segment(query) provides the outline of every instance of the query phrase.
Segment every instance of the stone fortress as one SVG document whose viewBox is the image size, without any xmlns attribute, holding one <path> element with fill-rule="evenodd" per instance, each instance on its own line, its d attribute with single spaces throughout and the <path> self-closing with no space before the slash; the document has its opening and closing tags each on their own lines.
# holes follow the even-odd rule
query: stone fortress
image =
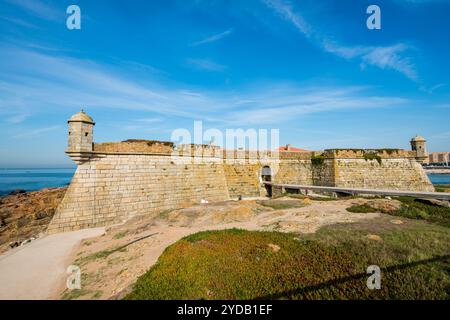
<svg viewBox="0 0 450 320">
<path fill-rule="evenodd" d="M 67 154 L 78 166 L 70 185 L 48 229 L 49 233 L 61 232 L 119 223 L 138 215 L 156 215 L 162 211 L 197 204 L 204 200 L 211 202 L 242 198 L 265 196 L 269 192 L 262 182 L 270 180 L 277 183 L 358 188 L 424 191 L 435 191 L 421 165 L 426 158 L 425 139 L 417 136 L 411 140 L 412 151 L 397 149 L 331 149 L 307 152 L 275 151 L 259 152 L 255 151 L 227 150 L 211 145 L 187 145 L 175 146 L 170 142 L 139 140 L 128 140 L 123 142 L 93 143 L 93 128 L 95 124 L 91 117 L 82 111 L 70 117 Z"/>
</svg>

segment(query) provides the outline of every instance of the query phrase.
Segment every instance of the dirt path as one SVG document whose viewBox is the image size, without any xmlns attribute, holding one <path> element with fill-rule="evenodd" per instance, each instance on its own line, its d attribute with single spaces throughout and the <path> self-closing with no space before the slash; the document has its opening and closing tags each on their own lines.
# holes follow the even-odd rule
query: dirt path
<svg viewBox="0 0 450 320">
<path fill-rule="evenodd" d="M 71 263 L 70 258 L 72 253 L 78 246 L 83 239 L 99 236 L 104 233 L 104 228 L 95 228 L 59 234 L 49 235 L 38 239 L 26 245 L 7 252 L 0 256 L 0 299 L 54 299 L 66 277 L 66 269 Z"/>
</svg>

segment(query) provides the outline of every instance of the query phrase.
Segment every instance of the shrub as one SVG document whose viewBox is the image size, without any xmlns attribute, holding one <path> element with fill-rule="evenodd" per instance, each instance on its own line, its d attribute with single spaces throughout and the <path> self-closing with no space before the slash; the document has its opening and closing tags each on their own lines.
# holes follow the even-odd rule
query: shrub
<svg viewBox="0 0 450 320">
<path fill-rule="evenodd" d="M 368 213 L 377 212 L 381 211 L 377 209 L 370 206 L 366 204 L 362 204 L 364 205 L 355 205 L 345 209 L 348 211 L 354 213 Z"/>
</svg>

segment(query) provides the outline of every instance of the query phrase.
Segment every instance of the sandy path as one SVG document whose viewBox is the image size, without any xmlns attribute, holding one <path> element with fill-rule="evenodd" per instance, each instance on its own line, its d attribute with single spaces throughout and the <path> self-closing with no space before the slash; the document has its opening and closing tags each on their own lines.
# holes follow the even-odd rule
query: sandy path
<svg viewBox="0 0 450 320">
<path fill-rule="evenodd" d="M 0 257 L 0 299 L 49 299 L 54 298 L 56 293 L 66 278 L 66 269 L 71 263 L 70 258 L 72 253 L 78 246 L 83 239 L 99 236 L 104 233 L 104 228 L 95 228 L 59 234 L 49 235 L 34 241 L 29 244 L 4 253 Z"/>
</svg>

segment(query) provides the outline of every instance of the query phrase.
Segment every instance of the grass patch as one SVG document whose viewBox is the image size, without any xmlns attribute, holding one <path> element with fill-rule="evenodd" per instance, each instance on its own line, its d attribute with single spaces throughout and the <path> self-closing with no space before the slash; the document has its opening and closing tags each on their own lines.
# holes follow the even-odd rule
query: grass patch
<svg viewBox="0 0 450 320">
<path fill-rule="evenodd" d="M 439 185 L 435 185 L 435 191 L 438 192 L 449 192 L 450 190 L 450 185 L 448 184 L 443 184 Z"/>
<path fill-rule="evenodd" d="M 63 294 L 61 297 L 62 300 L 73 300 L 85 295 L 89 293 L 90 292 L 89 290 L 81 289 L 77 289 L 69 290 L 67 289 Z"/>
<path fill-rule="evenodd" d="M 124 231 L 123 231 L 116 233 L 113 237 L 113 239 L 120 239 L 124 237 L 128 234 L 128 231 L 126 230 Z"/>
<path fill-rule="evenodd" d="M 405 217 L 411 219 L 423 220 L 446 227 L 450 227 L 450 207 L 447 207 L 435 204 L 426 203 L 411 197 L 396 197 L 396 199 L 402 202 L 402 206 L 397 210 L 393 212 L 385 212 L 379 209 L 374 208 L 367 204 L 359 205 L 355 205 L 346 209 L 348 212 L 358 213 L 381 212 L 395 216 Z"/>
<path fill-rule="evenodd" d="M 280 210 L 292 208 L 297 208 L 305 206 L 302 202 L 293 200 L 280 200 L 274 199 L 272 200 L 261 200 L 257 201 L 257 203 L 263 206 L 272 208 L 276 210 Z"/>
<path fill-rule="evenodd" d="M 73 300 L 77 299 L 81 297 L 90 296 L 85 298 L 86 299 L 94 299 L 96 300 L 100 298 L 103 292 L 101 290 L 91 291 L 93 290 L 77 289 L 69 290 L 67 289 L 63 294 L 61 297 L 62 300 Z"/>
<path fill-rule="evenodd" d="M 168 219 L 168 217 L 169 213 L 173 211 L 174 210 L 169 209 L 167 210 L 165 210 L 159 213 L 159 218 L 164 220 Z"/>
<path fill-rule="evenodd" d="M 107 258 L 107 257 L 116 252 L 122 252 L 126 251 L 126 248 L 122 246 L 111 249 L 100 251 L 92 254 L 85 257 L 78 258 L 75 262 L 75 263 L 80 264 L 84 264 L 95 260 Z"/>
<path fill-rule="evenodd" d="M 409 197 L 397 197 L 396 199 L 402 202 L 402 207 L 398 210 L 391 214 L 398 216 L 407 217 L 407 218 L 424 220 L 444 226 L 450 228 L 450 207 L 448 207 L 420 202 L 420 200 Z"/>
<path fill-rule="evenodd" d="M 450 230 L 440 226 L 413 221 L 406 226 L 394 225 L 388 222 L 378 228 L 382 241 L 374 241 L 367 238 L 367 234 L 374 232 L 375 224 L 381 219 L 354 226 L 347 224 L 328 226 L 311 235 L 298 235 L 275 232 L 264 232 L 237 230 L 208 231 L 185 237 L 166 249 L 153 267 L 139 278 L 125 299 L 450 299 L 450 276 L 448 267 Z M 382 290 L 369 290 L 366 286 L 368 265 L 379 265 L 382 273 Z M 274 251 L 272 246 L 278 246 L 280 250 Z"/>
<path fill-rule="evenodd" d="M 366 204 L 362 204 L 364 205 L 354 205 L 348 208 L 345 209 L 348 211 L 354 213 L 366 213 L 379 212 L 379 210 L 372 207 Z"/>
</svg>

